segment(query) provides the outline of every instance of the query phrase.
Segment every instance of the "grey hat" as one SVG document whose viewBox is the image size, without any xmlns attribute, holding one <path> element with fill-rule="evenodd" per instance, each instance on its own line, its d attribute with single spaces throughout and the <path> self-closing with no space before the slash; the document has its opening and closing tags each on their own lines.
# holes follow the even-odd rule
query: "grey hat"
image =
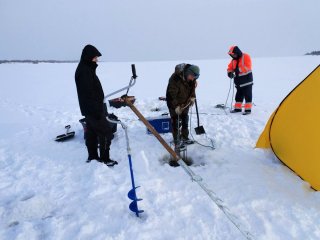
<svg viewBox="0 0 320 240">
<path fill-rule="evenodd" d="M 187 72 L 189 72 L 195 76 L 197 78 L 199 78 L 200 74 L 200 68 L 196 65 L 190 65 L 192 66 L 188 67 Z"/>
</svg>

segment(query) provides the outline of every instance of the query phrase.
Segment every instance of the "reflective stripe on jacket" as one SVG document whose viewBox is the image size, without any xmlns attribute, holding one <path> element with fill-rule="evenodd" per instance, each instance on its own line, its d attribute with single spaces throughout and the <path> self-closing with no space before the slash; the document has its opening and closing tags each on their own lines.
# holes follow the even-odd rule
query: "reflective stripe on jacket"
<svg viewBox="0 0 320 240">
<path fill-rule="evenodd" d="M 227 72 L 234 72 L 236 73 L 236 77 L 239 77 L 247 75 L 252 72 L 252 66 L 251 59 L 249 55 L 250 54 L 243 53 L 241 58 L 239 59 L 232 59 L 228 66 Z M 238 66 L 238 70 L 236 70 L 237 68 Z"/>
</svg>

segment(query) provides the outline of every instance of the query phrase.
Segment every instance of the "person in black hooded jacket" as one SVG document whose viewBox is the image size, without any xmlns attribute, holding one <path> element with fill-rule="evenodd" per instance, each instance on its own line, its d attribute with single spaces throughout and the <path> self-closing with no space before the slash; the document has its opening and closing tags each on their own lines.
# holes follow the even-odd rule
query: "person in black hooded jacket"
<svg viewBox="0 0 320 240">
<path fill-rule="evenodd" d="M 96 72 L 98 58 L 102 55 L 93 45 L 86 45 L 82 52 L 80 63 L 79 63 L 75 73 L 75 79 L 81 113 L 85 118 L 87 127 L 86 138 L 86 144 L 88 152 L 88 162 L 95 159 L 96 160 L 104 163 L 109 166 L 113 166 L 118 163 L 110 159 L 110 155 L 109 153 L 111 142 L 113 135 L 112 131 L 106 119 L 106 115 L 104 107 L 104 93 L 99 79 Z M 99 146 L 100 158 L 97 150 L 98 146 L 99 141 Z"/>
</svg>

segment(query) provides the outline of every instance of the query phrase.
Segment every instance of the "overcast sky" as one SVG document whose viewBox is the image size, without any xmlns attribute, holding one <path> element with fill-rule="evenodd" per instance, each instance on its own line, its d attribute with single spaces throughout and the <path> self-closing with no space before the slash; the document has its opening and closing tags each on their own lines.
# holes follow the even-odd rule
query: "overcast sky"
<svg viewBox="0 0 320 240">
<path fill-rule="evenodd" d="M 110 61 L 200 59 L 225 58 L 230 45 L 236 44 L 243 50 L 255 57 L 284 56 L 297 56 L 313 50 L 320 50 L 320 33 L 319 29 L 320 19 L 320 0 L 156 0 L 47 0 L 0 0 L 0 59 L 41 59 L 74 60 L 79 59 L 83 46 L 89 43 L 95 45 L 103 54 L 102 60 Z"/>
</svg>

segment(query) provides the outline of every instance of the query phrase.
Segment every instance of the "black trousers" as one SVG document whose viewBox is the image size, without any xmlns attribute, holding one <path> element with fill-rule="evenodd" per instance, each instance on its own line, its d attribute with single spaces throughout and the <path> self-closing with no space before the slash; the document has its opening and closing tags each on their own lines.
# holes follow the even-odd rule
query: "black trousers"
<svg viewBox="0 0 320 240">
<path fill-rule="evenodd" d="M 240 87 L 236 87 L 237 91 L 235 97 L 235 101 L 237 102 L 241 102 L 241 103 L 245 100 L 246 103 L 252 103 L 252 86 L 254 85 L 248 85 L 250 86 Z"/>
<path fill-rule="evenodd" d="M 171 122 L 172 126 L 172 131 L 174 142 L 176 143 L 178 142 L 178 132 L 180 128 L 181 130 L 181 134 L 180 138 L 185 139 L 188 139 L 189 133 L 189 120 L 188 109 L 185 109 L 182 114 L 178 117 L 178 116 L 173 109 L 170 109 Z"/>
<path fill-rule="evenodd" d="M 110 155 L 109 153 L 111 142 L 113 138 L 113 134 L 109 124 L 104 116 L 99 119 L 90 116 L 86 116 L 87 131 L 86 134 L 86 144 L 89 156 L 89 158 L 96 158 L 98 155 L 97 150 L 98 146 L 98 142 L 99 144 L 100 159 L 104 161 L 110 159 Z"/>
</svg>

